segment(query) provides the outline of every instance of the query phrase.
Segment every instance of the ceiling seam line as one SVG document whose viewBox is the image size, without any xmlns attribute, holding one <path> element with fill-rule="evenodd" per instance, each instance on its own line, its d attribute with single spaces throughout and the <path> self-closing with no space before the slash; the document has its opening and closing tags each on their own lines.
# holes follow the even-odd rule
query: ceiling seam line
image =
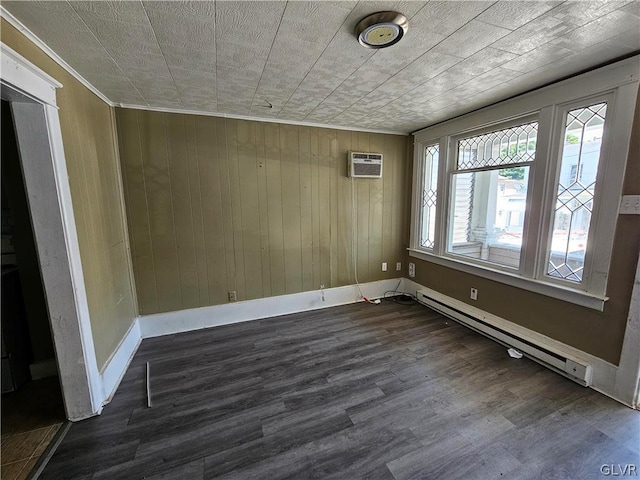
<svg viewBox="0 0 640 480">
<path fill-rule="evenodd" d="M 428 50 L 401 69 L 371 92 L 361 97 L 333 117 L 334 118 L 348 110 L 363 99 L 388 81 L 391 80 L 398 75 L 404 70 L 412 65 L 448 38 L 453 35 L 494 5 L 499 2 L 496 1 L 492 3 L 483 10 L 455 30 L 450 34 L 434 45 Z M 430 79 L 428 79 L 416 87 L 394 98 L 383 106 L 368 114 L 364 118 L 372 116 L 374 113 L 392 103 L 396 100 L 427 83 Z M 459 64 L 460 63 L 465 60 L 465 58 L 457 57 L 461 60 L 447 68 L 447 69 Z M 414 15 L 410 18 L 413 18 L 428 5 L 428 3 Z M 436 78 L 438 75 L 430 78 Z M 456 55 L 448 55 L 452 57 Z M 327 96 L 323 101 L 326 100 Z"/>
<path fill-rule="evenodd" d="M 148 102 L 139 90 L 133 83 L 119 65 L 108 50 L 102 43 L 95 34 L 82 17 L 73 6 L 73 3 L 68 0 L 66 2 L 74 13 L 76 15 L 106 53 L 108 57 L 112 60 L 118 69 L 127 80 L 133 88 L 148 105 Z M 120 102 L 111 102 L 115 104 L 119 104 Z"/>
<path fill-rule="evenodd" d="M 535 17 L 534 18 L 517 29 L 511 31 L 514 32 L 528 24 L 538 19 L 544 15 L 549 13 L 567 3 L 569 3 L 565 1 L 561 3 Z M 604 18 L 601 16 L 593 20 L 582 25 L 572 25 L 575 27 L 570 30 L 566 32 L 561 36 L 563 36 L 596 21 L 601 18 Z M 545 45 L 548 45 L 554 39 L 551 39 L 521 54 L 514 54 L 521 57 L 538 48 Z M 514 53 L 512 52 L 495 47 L 492 48 L 510 53 Z M 498 39 L 495 43 L 488 45 L 490 46 L 502 39 Z M 554 63 L 553 61 L 548 63 Z"/>
<path fill-rule="evenodd" d="M 279 110 L 276 118 L 280 118 L 279 115 L 283 108 L 284 109 L 293 96 L 298 90 L 300 86 L 305 81 L 309 74 L 317 64 L 320 59 L 325 52 L 336 37 L 342 28 L 346 23 L 349 16 L 357 7 L 361 2 L 359 0 L 356 4 L 347 15 L 345 19 L 329 41 L 326 46 L 316 59 L 305 75 L 295 88 L 291 94 L 283 104 L 283 107 Z"/>
<path fill-rule="evenodd" d="M 364 118 L 374 116 L 377 112 L 386 107 L 390 104 L 405 96 L 421 87 L 429 82 L 429 81 L 443 73 L 444 71 L 430 78 L 404 93 L 395 97 L 384 105 L 378 108 L 372 112 L 368 113 Z M 458 32 L 472 21 L 476 20 L 479 15 L 480 15 L 490 8 L 498 2 L 496 1 L 480 12 L 466 23 L 462 25 L 449 35 L 442 40 L 436 44 L 413 62 L 405 67 L 403 70 L 418 60 L 431 51 L 443 42 L 448 38 Z M 461 60 L 455 63 L 448 67 L 445 71 L 452 67 L 453 67 L 461 63 L 470 57 L 463 58 L 457 57 Z M 463 85 L 474 79 L 470 79 L 466 82 L 464 82 L 457 86 Z M 446 91 L 449 91 L 457 87 L 455 86 Z M 495 42 L 482 48 L 487 48 Z M 474 55 L 483 49 L 478 50 L 478 52 L 474 52 L 473 56 Z M 346 109 L 350 108 L 355 104 L 353 104 Z M 449 55 L 447 56 L 456 57 L 453 55 Z M 484 23 L 479 20 L 479 22 Z M 489 23 L 485 25 L 490 25 Z M 502 28 L 501 26 L 497 28 Z M 507 34 L 503 36 L 510 35 Z"/>
<path fill-rule="evenodd" d="M 378 52 L 377 50 L 369 57 L 348 77 L 344 80 L 334 89 L 326 96 L 324 97 L 322 101 L 315 106 L 304 118 L 306 119 L 310 115 L 330 96 L 337 90 L 353 75 L 369 60 Z M 339 115 L 350 108 L 364 98 L 366 95 L 362 96 L 355 102 L 354 102 L 346 108 L 339 112 L 338 115 Z M 429 0 L 414 14 L 408 20 L 415 18 L 423 9 L 427 7 Z M 401 3 L 399 0 L 394 8 Z"/>
<path fill-rule="evenodd" d="M 412 89 L 405 93 L 395 98 L 391 101 L 369 114 L 366 115 L 369 116 L 373 116 L 374 113 L 387 106 L 391 103 L 408 94 L 409 94 L 415 90 L 426 84 L 430 79 Z M 520 77 L 526 74 L 528 72 L 518 72 L 507 68 L 507 70 L 508 70 L 519 73 L 516 76 L 510 79 L 495 86 L 489 88 L 494 88 L 515 79 Z M 563 5 L 567 2 L 564 2 L 544 12 L 533 19 L 530 21 L 533 21 L 550 12 L 551 12 L 562 5 Z M 458 87 L 470 82 L 475 79 L 470 79 L 466 82 L 463 82 L 462 84 L 453 87 L 448 90 L 446 90 L 439 95 L 433 98 L 436 98 L 447 92 L 448 92 Z M 585 25 L 581 26 L 576 26 L 572 29 L 567 32 L 565 32 L 565 34 L 570 33 L 589 24 L 597 21 L 599 19 L 596 19 L 591 22 L 587 22 Z M 494 48 L 497 50 L 503 51 L 508 53 L 512 53 L 514 52 L 509 52 L 492 46 L 504 37 L 502 37 L 491 44 L 490 44 L 483 48 Z M 539 47 L 544 45 L 548 45 L 553 40 L 548 40 L 550 41 L 545 42 L 531 50 L 528 51 L 522 54 L 514 54 L 520 56 L 525 55 L 536 48 L 540 48 Z M 472 19 L 473 20 L 483 13 L 489 8 L 497 3 L 498 2 L 494 2 L 494 3 L 481 12 Z M 511 31 L 512 33 L 516 31 L 520 28 L 529 23 L 531 22 L 527 22 L 522 26 L 517 29 Z M 447 107 L 444 107 L 435 111 L 433 112 L 435 113 L 444 109 Z M 485 89 L 477 93 L 482 93 L 488 90 L 489 89 Z M 545 65 L 549 65 L 557 62 L 549 62 L 549 63 Z M 452 65 L 453 66 L 457 65 L 459 62 L 456 64 Z M 437 45 L 437 44 L 433 47 L 434 49 Z M 428 127 L 423 127 L 420 129 L 426 128 Z M 505 37 L 509 35 L 508 33 Z M 491 25 L 493 24 L 489 24 L 487 25 Z M 455 33 L 454 31 L 452 34 Z M 461 60 L 464 61 L 465 59 Z M 436 77 L 431 77 L 434 78 Z M 508 97 L 511 98 L 513 97 Z M 483 107 L 478 107 L 481 108 Z"/>
<path fill-rule="evenodd" d="M 261 74 L 256 86 L 251 102 L 249 106 L 249 113 L 251 113 L 256 96 L 265 71 L 276 40 L 286 12 L 289 5 L 289 1 L 287 1 L 284 8 L 277 28 L 272 41 L 269 52 L 263 66 Z M 272 105 L 268 100 L 267 98 L 267 102 Z"/>
<path fill-rule="evenodd" d="M 159 50 L 162 57 L 164 61 L 168 71 L 182 107 L 185 107 L 183 100 L 170 67 L 169 67 L 164 53 L 157 38 L 152 22 L 151 22 L 147 11 L 142 0 L 140 0 L 141 5 L 148 23 L 150 27 Z"/>
</svg>

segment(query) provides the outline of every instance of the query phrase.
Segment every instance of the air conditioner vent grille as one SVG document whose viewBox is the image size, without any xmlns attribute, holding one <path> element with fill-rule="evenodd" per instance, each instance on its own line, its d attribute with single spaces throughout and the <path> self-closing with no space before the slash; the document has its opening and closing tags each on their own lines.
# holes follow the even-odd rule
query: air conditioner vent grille
<svg viewBox="0 0 640 480">
<path fill-rule="evenodd" d="M 356 163 L 353 168 L 354 176 L 378 176 L 380 169 L 380 164 L 364 163 Z"/>
<path fill-rule="evenodd" d="M 381 178 L 382 176 L 383 155 L 378 153 L 349 152 L 348 161 L 348 175 L 355 178 Z"/>
</svg>

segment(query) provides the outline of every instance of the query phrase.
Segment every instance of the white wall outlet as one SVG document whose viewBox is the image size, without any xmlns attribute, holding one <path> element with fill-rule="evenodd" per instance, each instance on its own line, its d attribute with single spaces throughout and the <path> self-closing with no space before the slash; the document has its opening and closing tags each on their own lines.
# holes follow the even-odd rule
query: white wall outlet
<svg viewBox="0 0 640 480">
<path fill-rule="evenodd" d="M 473 300 L 477 300 L 478 294 L 478 290 L 475 288 L 471 288 L 470 294 L 470 298 Z"/>
<path fill-rule="evenodd" d="M 229 302 L 236 302 L 237 300 L 236 291 L 230 291 L 229 290 L 228 295 Z"/>
<path fill-rule="evenodd" d="M 382 271 L 387 271 L 388 264 L 386 263 L 388 262 L 383 262 L 382 265 Z"/>
<path fill-rule="evenodd" d="M 402 267 L 402 263 L 401 262 L 397 262 L 396 265 L 396 271 L 401 271 Z"/>
<path fill-rule="evenodd" d="M 623 195 L 622 198 L 619 211 L 620 214 L 640 214 L 640 195 Z"/>
<path fill-rule="evenodd" d="M 415 264 L 413 263 L 409 263 L 408 265 L 409 273 L 409 277 L 415 277 Z"/>
</svg>

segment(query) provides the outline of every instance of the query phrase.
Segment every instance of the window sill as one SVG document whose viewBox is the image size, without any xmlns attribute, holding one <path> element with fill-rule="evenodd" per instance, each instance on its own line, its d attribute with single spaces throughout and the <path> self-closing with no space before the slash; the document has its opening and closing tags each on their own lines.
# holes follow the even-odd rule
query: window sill
<svg viewBox="0 0 640 480">
<path fill-rule="evenodd" d="M 410 248 L 409 256 L 450 268 L 532 292 L 603 312 L 608 297 L 591 294 L 586 292 L 528 278 L 506 272 L 478 266 L 458 260 L 438 256 Z"/>
</svg>

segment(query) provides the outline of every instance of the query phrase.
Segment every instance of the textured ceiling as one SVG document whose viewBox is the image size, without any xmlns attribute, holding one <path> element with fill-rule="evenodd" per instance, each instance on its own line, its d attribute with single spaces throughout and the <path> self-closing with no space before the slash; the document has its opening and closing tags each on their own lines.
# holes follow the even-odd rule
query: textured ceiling
<svg viewBox="0 0 640 480">
<path fill-rule="evenodd" d="M 442 1 L 232 2 L 228 1 L 204 2 L 24 2 L 2 1 L 4 7 L 114 103 L 294 120 L 359 128 L 409 132 L 640 50 L 640 1 L 498 1 Z M 352 33 L 360 18 L 380 10 L 395 10 L 409 17 L 409 32 L 399 44 L 382 51 L 360 47 Z"/>
</svg>

